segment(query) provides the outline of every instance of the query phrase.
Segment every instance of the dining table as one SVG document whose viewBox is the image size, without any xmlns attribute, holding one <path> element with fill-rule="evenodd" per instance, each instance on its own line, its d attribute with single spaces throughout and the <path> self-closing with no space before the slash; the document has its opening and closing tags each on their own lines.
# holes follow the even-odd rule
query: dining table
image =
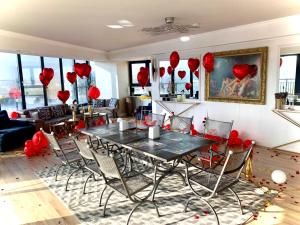
<svg viewBox="0 0 300 225">
<path fill-rule="evenodd" d="M 197 151 L 202 148 L 208 147 L 215 143 L 215 141 L 206 139 L 199 136 L 192 136 L 188 134 L 185 134 L 168 130 L 161 130 L 159 139 L 152 139 L 148 138 L 148 129 L 137 129 L 135 125 L 132 123 L 128 130 L 123 131 L 119 131 L 119 127 L 118 122 L 95 127 L 85 128 L 80 130 L 81 133 L 108 143 L 117 145 L 122 147 L 129 152 L 137 152 L 149 158 L 154 167 L 154 189 L 152 199 L 153 201 L 156 190 L 161 181 L 166 177 L 172 175 L 177 175 L 181 177 L 185 186 L 186 184 L 185 177 L 177 168 L 177 167 L 183 158 Z M 169 165 L 167 169 L 162 169 L 161 164 L 165 164 Z M 159 178 L 156 177 L 160 174 Z"/>
</svg>

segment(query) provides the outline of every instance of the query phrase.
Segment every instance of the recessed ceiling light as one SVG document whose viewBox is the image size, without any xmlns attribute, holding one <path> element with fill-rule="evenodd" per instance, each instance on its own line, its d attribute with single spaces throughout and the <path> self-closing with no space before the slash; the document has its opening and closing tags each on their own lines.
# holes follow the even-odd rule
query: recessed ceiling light
<svg viewBox="0 0 300 225">
<path fill-rule="evenodd" d="M 130 27 L 134 26 L 133 23 L 128 20 L 119 20 L 117 21 L 121 26 L 126 27 Z"/>
<path fill-rule="evenodd" d="M 182 42 L 186 42 L 190 40 L 190 37 L 188 36 L 184 36 L 180 37 L 180 39 Z"/>
<path fill-rule="evenodd" d="M 108 27 L 114 29 L 120 29 L 124 27 L 120 25 L 119 25 L 105 25 Z"/>
</svg>

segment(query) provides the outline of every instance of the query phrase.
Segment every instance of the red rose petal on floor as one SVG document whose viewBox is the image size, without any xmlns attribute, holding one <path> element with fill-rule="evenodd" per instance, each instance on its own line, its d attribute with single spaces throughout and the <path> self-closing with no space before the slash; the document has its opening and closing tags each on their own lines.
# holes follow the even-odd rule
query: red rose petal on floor
<svg viewBox="0 0 300 225">
<path fill-rule="evenodd" d="M 296 174 L 299 174 L 299 171 L 296 171 Z"/>
<path fill-rule="evenodd" d="M 298 202 L 296 201 L 293 203 L 298 204 Z"/>
<path fill-rule="evenodd" d="M 296 176 L 292 175 L 290 176 L 293 178 Z"/>
<path fill-rule="evenodd" d="M 291 196 L 292 199 L 295 197 Z"/>
<path fill-rule="evenodd" d="M 199 219 L 201 217 L 197 214 L 195 215 L 194 216 L 195 219 Z"/>
<path fill-rule="evenodd" d="M 203 211 L 205 215 L 208 215 L 210 213 L 207 211 Z"/>
<path fill-rule="evenodd" d="M 267 180 L 266 184 L 270 184 L 269 180 L 268 182 Z"/>
</svg>

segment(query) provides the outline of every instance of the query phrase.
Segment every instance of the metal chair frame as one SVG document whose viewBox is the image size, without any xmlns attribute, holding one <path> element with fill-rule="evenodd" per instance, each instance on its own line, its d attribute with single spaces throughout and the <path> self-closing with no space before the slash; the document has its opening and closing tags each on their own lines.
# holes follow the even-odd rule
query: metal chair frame
<svg viewBox="0 0 300 225">
<path fill-rule="evenodd" d="M 189 134 L 190 132 L 193 120 L 193 115 L 190 119 L 190 117 L 183 117 L 174 115 L 170 117 L 170 129 L 173 131 L 178 131 L 178 129 L 176 129 L 174 124 L 174 120 L 177 119 L 183 123 L 187 126 L 189 127 L 184 131 L 185 134 Z"/>
<path fill-rule="evenodd" d="M 240 199 L 235 191 L 231 187 L 239 182 L 239 178 L 248 158 L 250 155 L 253 148 L 254 143 L 253 141 L 250 147 L 244 152 L 234 153 L 230 150 L 227 156 L 224 160 L 224 164 L 218 164 L 223 167 L 220 172 L 214 169 L 207 169 L 209 170 L 200 169 L 197 167 L 200 171 L 196 174 L 190 175 L 189 169 L 189 165 L 195 166 L 188 161 L 184 161 L 186 168 L 185 173 L 186 171 L 186 180 L 188 184 L 192 191 L 196 196 L 193 196 L 188 199 L 185 205 L 184 212 L 186 212 L 189 204 L 192 200 L 199 199 L 202 201 L 211 209 L 215 216 L 218 224 L 219 224 L 219 220 L 217 214 L 215 210 L 208 200 L 214 197 L 224 191 L 228 189 L 236 198 L 242 215 L 243 213 L 242 207 Z M 216 178 L 216 182 L 211 186 L 212 188 L 205 186 L 199 182 L 191 179 L 194 176 L 201 173 L 207 175 L 211 178 L 212 176 Z M 236 166 L 236 168 L 231 169 L 227 171 L 226 169 L 230 166 L 229 160 L 230 161 L 234 154 L 243 154 L 244 157 L 240 165 Z M 208 196 L 201 196 L 193 187 L 192 183 L 204 189 L 210 193 Z M 225 180 L 230 181 L 225 186 L 219 189 L 220 183 Z M 233 174 L 237 172 L 236 177 L 230 177 L 229 174 Z"/>
</svg>

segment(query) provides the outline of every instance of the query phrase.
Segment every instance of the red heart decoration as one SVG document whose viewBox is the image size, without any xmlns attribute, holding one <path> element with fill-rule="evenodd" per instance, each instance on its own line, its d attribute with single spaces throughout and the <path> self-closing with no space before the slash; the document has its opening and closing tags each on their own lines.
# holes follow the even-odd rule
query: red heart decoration
<svg viewBox="0 0 300 225">
<path fill-rule="evenodd" d="M 200 64 L 200 60 L 196 58 L 189 58 L 188 61 L 188 66 L 192 72 L 196 71 Z"/>
<path fill-rule="evenodd" d="M 75 63 L 74 66 L 74 71 L 80 78 L 84 78 L 83 77 L 85 74 L 85 65 L 83 65 L 87 63 L 84 63 L 80 64 L 82 63 Z"/>
<path fill-rule="evenodd" d="M 244 78 L 248 75 L 250 71 L 249 69 L 249 65 L 247 64 L 237 64 L 233 66 L 232 70 L 233 74 L 238 80 L 242 80 Z"/>
<path fill-rule="evenodd" d="M 257 65 L 253 64 L 255 65 L 250 65 L 249 68 L 249 74 L 251 77 L 252 78 L 256 76 L 257 74 L 258 69 Z"/>
<path fill-rule="evenodd" d="M 88 91 L 88 96 L 90 99 L 94 99 L 94 100 L 100 97 L 100 90 L 95 86 L 90 86 L 89 90 Z"/>
<path fill-rule="evenodd" d="M 85 63 L 84 66 L 84 74 L 83 75 L 88 78 L 89 78 L 89 76 L 91 72 L 91 66 L 89 64 Z"/>
<path fill-rule="evenodd" d="M 144 73 L 141 71 L 140 71 L 137 76 L 137 79 L 141 87 L 143 88 L 147 85 L 149 78 L 146 73 Z"/>
<path fill-rule="evenodd" d="M 48 146 L 48 142 L 42 131 L 38 131 L 33 135 L 32 140 L 32 142 L 34 146 L 38 146 L 36 147 L 40 149 L 43 148 L 44 148 Z"/>
<path fill-rule="evenodd" d="M 178 66 L 180 58 L 178 53 L 177 51 L 173 51 L 170 56 L 170 64 L 173 69 L 174 69 Z"/>
<path fill-rule="evenodd" d="M 44 68 L 42 72 L 44 77 L 46 77 L 44 78 L 50 81 L 53 79 L 54 75 L 54 70 L 51 68 Z"/>
<path fill-rule="evenodd" d="M 160 67 L 159 70 L 160 77 L 163 77 L 165 73 L 165 68 L 164 67 Z"/>
<path fill-rule="evenodd" d="M 190 83 L 186 83 L 185 86 L 186 90 L 190 90 L 192 85 Z"/>
<path fill-rule="evenodd" d="M 77 75 L 75 72 L 68 72 L 66 75 L 67 78 L 70 83 L 72 84 L 76 81 Z"/>
<path fill-rule="evenodd" d="M 196 70 L 194 73 L 197 78 L 199 79 L 199 74 L 200 76 L 199 70 Z"/>
<path fill-rule="evenodd" d="M 42 84 L 46 87 L 49 85 L 50 81 L 51 80 L 46 79 L 46 77 L 42 74 L 44 73 L 40 73 L 39 78 Z"/>
<path fill-rule="evenodd" d="M 57 92 L 57 96 L 59 99 L 60 100 L 65 104 L 67 100 L 68 100 L 70 96 L 70 92 L 67 90 L 63 91 L 59 91 Z"/>
<path fill-rule="evenodd" d="M 185 77 L 186 73 L 186 71 L 180 70 L 182 71 L 178 71 L 178 76 L 182 79 Z"/>
<path fill-rule="evenodd" d="M 203 65 L 206 71 L 207 72 L 209 73 L 213 71 L 214 67 L 214 56 L 213 54 L 208 52 L 208 53 L 205 54 L 203 58 Z"/>
<path fill-rule="evenodd" d="M 173 68 L 170 66 L 168 66 L 167 71 L 169 75 L 171 75 L 173 71 Z"/>
</svg>

